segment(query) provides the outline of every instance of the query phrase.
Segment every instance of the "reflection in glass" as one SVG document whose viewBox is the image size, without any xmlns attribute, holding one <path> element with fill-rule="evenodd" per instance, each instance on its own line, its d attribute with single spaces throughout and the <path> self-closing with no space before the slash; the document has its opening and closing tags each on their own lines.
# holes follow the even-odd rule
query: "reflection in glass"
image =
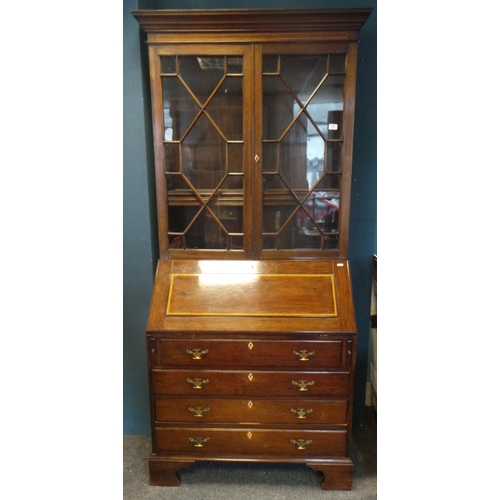
<svg viewBox="0 0 500 500">
<path fill-rule="evenodd" d="M 242 87 L 242 81 L 241 77 L 227 77 L 212 98 L 206 108 L 207 113 L 209 114 L 219 129 L 227 140 L 237 140 L 241 141 L 243 138 L 243 110 Z"/>
<path fill-rule="evenodd" d="M 313 120 L 319 127 L 325 138 L 335 139 L 341 137 L 343 102 L 344 76 L 329 76 L 321 86 L 311 100 L 307 107 L 307 110 Z"/>
<path fill-rule="evenodd" d="M 166 74 L 175 74 L 176 72 L 176 57 L 174 56 L 162 56 L 161 58 L 160 56 L 161 66 L 161 73 Z"/>
<path fill-rule="evenodd" d="M 224 57 L 204 57 L 184 56 L 179 58 L 179 64 L 180 76 L 203 106 L 224 76 Z"/>
<path fill-rule="evenodd" d="M 243 58 L 239 56 L 180 56 L 176 57 L 162 57 L 161 62 L 162 79 L 164 111 L 164 144 L 167 187 L 168 219 L 168 236 L 171 249 L 194 249 L 243 250 L 243 222 L 244 145 L 243 138 Z"/>
<path fill-rule="evenodd" d="M 327 145 L 327 153 L 326 172 L 342 172 L 342 142 L 329 142 Z"/>
<path fill-rule="evenodd" d="M 176 141 L 181 140 L 186 131 L 201 110 L 180 80 L 175 77 L 162 77 L 163 100 L 164 116 L 165 140 L 172 140 Z"/>
<path fill-rule="evenodd" d="M 284 80 L 299 98 L 303 104 L 309 99 L 327 73 L 327 55 L 304 55 L 302 56 L 281 56 L 281 69 L 280 74 Z"/>
<path fill-rule="evenodd" d="M 345 54 L 329 54 L 331 55 L 267 56 L 263 57 L 263 165 L 263 235 L 262 244 L 264 249 L 324 249 L 338 248 L 339 198 L 343 141 L 342 121 L 344 94 Z M 265 76 L 272 71 L 279 71 L 278 76 Z"/>
<path fill-rule="evenodd" d="M 227 74 L 230 75 L 236 75 L 234 74 L 241 75 L 243 72 L 243 58 L 241 57 L 228 57 L 227 60 Z"/>
<path fill-rule="evenodd" d="M 180 172 L 180 155 L 179 157 L 180 149 L 180 145 L 177 143 L 170 144 L 166 142 L 165 146 L 165 154 L 166 172 Z"/>
<path fill-rule="evenodd" d="M 226 172 L 226 144 L 209 119 L 203 114 L 198 119 L 187 135 L 182 144 L 182 160 L 183 172 L 190 180 L 197 189 L 215 189 L 221 181 Z"/>
<path fill-rule="evenodd" d="M 292 95 L 280 78 L 276 77 L 263 77 L 263 84 L 264 89 L 263 98 L 263 140 L 279 140 L 291 122 L 294 116 L 294 105 L 296 102 Z"/>
</svg>

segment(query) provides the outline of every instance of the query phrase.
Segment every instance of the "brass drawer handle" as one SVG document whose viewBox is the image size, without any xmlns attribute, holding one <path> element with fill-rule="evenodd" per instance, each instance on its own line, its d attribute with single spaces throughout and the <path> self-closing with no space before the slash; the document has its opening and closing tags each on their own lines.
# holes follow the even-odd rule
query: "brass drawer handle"
<svg viewBox="0 0 500 500">
<path fill-rule="evenodd" d="M 314 381 L 299 380 L 298 382 L 293 380 L 292 381 L 292 385 L 297 386 L 298 390 L 301 391 L 307 391 L 310 386 L 314 385 Z"/>
<path fill-rule="evenodd" d="M 292 408 L 291 411 L 294 414 L 300 419 L 304 419 L 306 418 L 308 414 L 312 413 L 314 411 L 311 409 L 307 409 L 307 410 L 303 408 L 295 409 Z"/>
<path fill-rule="evenodd" d="M 315 354 L 315 350 L 310 352 L 305 349 L 304 349 L 300 351 L 293 351 L 293 353 L 299 360 L 300 361 L 307 361 Z"/>
<path fill-rule="evenodd" d="M 210 438 L 195 437 L 195 438 L 190 437 L 188 438 L 189 442 L 193 443 L 195 447 L 202 447 L 211 440 L 210 439 Z"/>
<path fill-rule="evenodd" d="M 204 384 L 207 384 L 209 381 L 209 379 L 202 380 L 201 378 L 197 378 L 193 379 L 187 379 L 187 382 L 191 384 L 192 384 L 193 388 L 196 389 L 202 389 Z"/>
<path fill-rule="evenodd" d="M 306 449 L 306 447 L 313 443 L 313 442 L 314 441 L 310 440 L 297 439 L 299 440 L 290 439 L 291 443 L 295 445 L 297 449 L 301 450 Z"/>
<path fill-rule="evenodd" d="M 186 352 L 188 354 L 192 356 L 192 359 L 198 360 L 203 358 L 205 354 L 209 353 L 208 349 L 203 350 L 199 349 L 195 349 L 191 350 L 187 349 Z"/>
<path fill-rule="evenodd" d="M 205 414 L 206 413 L 210 411 L 210 408 L 203 408 L 199 406 L 195 408 L 190 407 L 189 406 L 188 411 L 193 412 L 195 417 L 203 417 Z"/>
</svg>

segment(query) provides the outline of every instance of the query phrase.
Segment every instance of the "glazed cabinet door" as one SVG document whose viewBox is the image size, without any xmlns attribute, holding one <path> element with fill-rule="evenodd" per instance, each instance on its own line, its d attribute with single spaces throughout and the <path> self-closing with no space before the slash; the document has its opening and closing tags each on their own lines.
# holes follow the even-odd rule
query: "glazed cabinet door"
<svg viewBox="0 0 500 500">
<path fill-rule="evenodd" d="M 262 215 L 258 232 L 261 257 L 266 258 L 294 257 L 298 254 L 320 256 L 338 255 L 347 251 L 350 179 L 354 98 L 356 48 L 354 44 L 339 43 L 335 44 L 266 44 L 257 48 L 257 105 L 262 110 L 257 133 L 259 154 L 262 158 L 257 186 L 260 205 L 258 209 Z"/>
<path fill-rule="evenodd" d="M 235 45 L 217 44 L 151 44 L 150 51 L 159 235 L 161 256 L 170 258 L 277 259 L 300 257 L 334 258 L 347 256 L 352 151 L 356 52 L 355 43 L 268 43 Z"/>
<path fill-rule="evenodd" d="M 252 63 L 250 47 L 237 45 L 154 45 L 150 46 L 150 57 L 154 128 L 155 154 L 160 251 L 163 255 L 188 257 L 192 255 L 222 258 L 221 253 L 230 253 L 232 258 L 248 258 L 252 248 L 251 228 L 252 220 L 251 185 L 247 171 L 251 156 L 251 83 Z"/>
</svg>

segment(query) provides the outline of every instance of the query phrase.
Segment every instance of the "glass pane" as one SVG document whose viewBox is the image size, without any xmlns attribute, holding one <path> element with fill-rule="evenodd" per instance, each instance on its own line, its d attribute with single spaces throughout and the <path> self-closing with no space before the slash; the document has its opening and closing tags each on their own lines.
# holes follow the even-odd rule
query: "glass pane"
<svg viewBox="0 0 500 500">
<path fill-rule="evenodd" d="M 227 140 L 243 140 L 243 111 L 242 88 L 242 77 L 227 77 L 212 98 L 206 108 L 207 113 L 209 114 L 221 131 Z"/>
<path fill-rule="evenodd" d="M 326 172 L 342 172 L 342 143 L 340 142 L 327 143 L 327 153 Z"/>
<path fill-rule="evenodd" d="M 162 56 L 161 58 L 160 56 L 161 64 L 161 73 L 170 74 L 175 74 L 176 72 L 176 57 L 174 56 Z"/>
<path fill-rule="evenodd" d="M 203 106 L 209 97 L 215 89 L 224 76 L 224 57 L 203 57 L 185 56 L 179 58 L 179 62 L 180 76 L 198 99 Z"/>
<path fill-rule="evenodd" d="M 327 249 L 338 249 L 339 236 L 337 235 L 325 235 L 324 240 L 324 248 Z"/>
<path fill-rule="evenodd" d="M 345 72 L 345 54 L 331 54 L 329 64 L 330 62 L 329 74 L 335 73 L 341 73 Z"/>
<path fill-rule="evenodd" d="M 279 77 L 263 77 L 263 140 L 279 140 L 291 122 L 295 114 L 294 109 L 295 99 Z"/>
<path fill-rule="evenodd" d="M 187 135 L 182 144 L 182 162 L 183 172 L 190 180 L 197 189 L 215 189 L 223 178 L 226 172 L 226 143 L 206 116 L 202 114 Z"/>
<path fill-rule="evenodd" d="M 165 144 L 165 152 L 166 172 L 180 172 L 180 144 Z"/>
<path fill-rule="evenodd" d="M 276 249 L 277 241 L 276 237 L 272 236 L 264 236 L 263 239 L 263 248 L 266 249 Z"/>
<path fill-rule="evenodd" d="M 243 173 L 243 144 L 228 144 L 228 173 Z"/>
<path fill-rule="evenodd" d="M 278 73 L 278 56 L 274 55 L 270 55 L 272 56 L 264 56 L 263 59 L 263 73 Z"/>
<path fill-rule="evenodd" d="M 305 114 L 302 113 L 295 123 L 286 134 L 280 144 L 280 173 L 292 189 L 297 190 L 309 190 L 317 180 L 319 173 L 324 171 L 324 156 L 325 144 L 315 128 Z"/>
<path fill-rule="evenodd" d="M 290 191 L 281 189 L 282 190 L 265 190 L 264 195 L 263 231 L 264 233 L 275 233 L 282 229 L 283 226 L 291 215 L 292 213 L 299 205 L 297 200 Z"/>
<path fill-rule="evenodd" d="M 321 233 L 304 210 L 302 208 L 297 211 L 281 233 L 279 239 L 279 245 L 281 249 L 319 248 L 321 247 Z"/>
<path fill-rule="evenodd" d="M 207 226 L 211 227 L 208 220 L 209 218 L 205 207 L 198 215 L 195 220 L 193 224 L 186 233 L 186 247 L 192 249 L 203 249 L 207 248 L 207 234 L 208 230 Z M 183 207 L 186 211 L 193 210 L 193 207 Z"/>
<path fill-rule="evenodd" d="M 241 57 L 228 57 L 227 60 L 227 73 L 230 74 L 242 74 L 243 72 L 243 58 Z"/>
<path fill-rule="evenodd" d="M 327 55 L 303 55 L 301 56 L 281 56 L 281 70 L 280 74 L 290 87 L 304 104 L 309 98 L 325 76 L 327 72 Z"/>
<path fill-rule="evenodd" d="M 315 192 L 324 191 L 335 190 L 338 197 L 338 191 L 340 188 L 340 174 L 327 174 L 322 177 L 321 181 L 317 184 L 315 188 Z"/>
<path fill-rule="evenodd" d="M 169 207 L 168 211 L 169 223 L 169 233 L 183 233 L 198 213 L 201 207 L 200 203 L 182 175 L 173 175 L 167 175 L 168 203 Z"/>
<path fill-rule="evenodd" d="M 314 227 L 318 226 L 322 231 L 331 232 L 337 231 L 333 226 L 335 215 L 338 211 L 339 204 L 338 193 L 328 192 L 321 192 L 315 191 L 308 197 L 303 206 L 306 213 L 310 221 L 317 223 L 309 226 Z"/>
<path fill-rule="evenodd" d="M 223 200 L 219 200 L 219 197 L 214 197 L 211 201 L 209 205 L 216 217 L 219 223 L 225 228 L 228 233 L 243 233 L 243 207 L 237 206 L 226 205 Z"/>
<path fill-rule="evenodd" d="M 243 248 L 244 243 L 244 239 L 243 235 L 239 235 L 237 236 L 230 236 L 230 249 L 233 250 L 242 250 Z"/>
<path fill-rule="evenodd" d="M 220 222 L 218 218 L 214 218 L 212 214 L 207 210 L 206 217 L 206 223 L 204 227 L 204 241 L 205 245 L 204 248 L 211 249 L 226 249 L 228 246 L 228 236 L 227 232 Z"/>
<path fill-rule="evenodd" d="M 308 105 L 307 110 L 311 117 L 318 126 L 325 137 L 329 139 L 341 138 L 343 103 L 344 81 L 344 76 L 340 75 L 335 76 L 329 76 L 321 86 Z"/>
<path fill-rule="evenodd" d="M 171 77 L 162 77 L 163 99 L 164 116 L 165 140 L 180 140 L 197 115 L 200 111 L 200 109 L 183 84 L 176 76 Z"/>
<path fill-rule="evenodd" d="M 263 156 L 262 161 L 262 166 L 263 172 L 278 172 L 278 157 L 279 143 L 278 142 L 274 143 L 262 143 L 262 152 Z"/>
</svg>

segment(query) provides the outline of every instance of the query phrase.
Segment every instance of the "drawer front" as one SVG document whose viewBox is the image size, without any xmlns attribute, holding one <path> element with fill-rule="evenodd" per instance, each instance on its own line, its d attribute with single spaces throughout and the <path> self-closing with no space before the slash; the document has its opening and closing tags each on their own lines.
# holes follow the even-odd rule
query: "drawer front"
<svg viewBox="0 0 500 500">
<path fill-rule="evenodd" d="M 329 397 L 348 397 L 350 377 L 350 372 L 343 372 L 327 373 L 323 372 L 265 371 L 243 371 L 229 370 L 224 372 L 213 370 L 170 370 L 152 369 L 153 388 L 156 394 L 177 395 L 208 396 L 212 395 L 223 396 L 263 396 L 308 398 Z"/>
<path fill-rule="evenodd" d="M 324 341 L 285 341 L 245 340 L 178 340 L 160 339 L 158 343 L 158 357 L 157 361 L 159 366 L 189 366 L 198 367 L 213 366 L 236 367 L 246 366 L 279 367 L 294 367 L 302 369 L 319 368 L 331 369 L 341 367 L 342 340 Z"/>
<path fill-rule="evenodd" d="M 263 455 L 293 458 L 311 457 L 315 458 L 341 456 L 346 456 L 346 440 L 347 432 L 343 430 L 328 431 L 296 430 L 272 430 L 248 428 L 242 429 L 209 429 L 192 427 L 194 428 L 156 428 L 156 451 L 178 455 L 185 454 L 192 456 L 206 457 L 215 456 L 219 458 L 223 456 L 229 457 Z"/>
<path fill-rule="evenodd" d="M 297 424 L 301 425 L 322 424 L 347 425 L 347 401 L 321 401 L 283 400 L 275 401 L 271 400 L 229 399 L 211 399 L 199 397 L 201 398 L 168 399 L 164 398 L 157 398 L 155 402 L 157 422 L 170 422 L 174 423 L 191 422 L 200 424 L 211 423 L 219 423 L 253 425 L 265 423 Z"/>
</svg>

